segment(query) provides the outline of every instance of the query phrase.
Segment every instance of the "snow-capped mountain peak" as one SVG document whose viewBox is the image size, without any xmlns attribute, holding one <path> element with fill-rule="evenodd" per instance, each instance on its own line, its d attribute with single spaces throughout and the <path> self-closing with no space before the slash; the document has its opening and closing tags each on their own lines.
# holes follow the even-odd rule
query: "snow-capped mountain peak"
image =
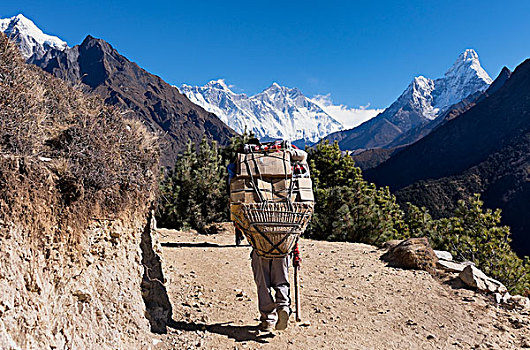
<svg viewBox="0 0 530 350">
<path fill-rule="evenodd" d="M 416 141 L 423 136 L 425 132 L 430 132 L 439 120 L 432 122 L 441 116 L 453 106 L 467 98 L 487 89 L 492 81 L 488 74 L 481 66 L 477 53 L 473 49 L 468 49 L 459 55 L 456 61 L 447 71 L 443 77 L 436 79 L 432 79 L 422 76 L 416 76 L 394 103 L 368 123 L 364 123 L 353 129 L 344 131 L 335 135 L 330 135 L 329 140 L 337 140 L 342 149 L 357 150 L 376 148 L 390 148 Z"/>
<path fill-rule="evenodd" d="M 445 73 L 445 77 L 435 80 L 436 90 L 433 94 L 434 102 L 437 108 L 443 110 L 454 104 L 459 102 L 471 94 L 480 91 L 484 91 L 493 81 L 482 67 L 479 60 L 478 54 L 472 49 L 467 49 L 460 54 L 451 68 Z"/>
<path fill-rule="evenodd" d="M 293 89 L 285 87 L 284 87 L 275 82 L 273 82 L 270 86 L 257 95 L 261 95 L 265 94 L 271 96 L 273 96 L 279 94 L 286 94 L 291 90 Z"/>
<path fill-rule="evenodd" d="M 462 53 L 460 54 L 455 62 L 451 68 L 445 73 L 445 77 L 466 76 L 475 76 L 483 80 L 489 84 L 491 84 L 492 80 L 482 67 L 480 63 L 479 57 L 475 50 L 471 49 L 467 49 Z"/>
<path fill-rule="evenodd" d="M 214 89 L 224 90 L 227 91 L 232 92 L 228 85 L 226 83 L 224 79 L 219 79 L 217 80 L 213 80 L 207 83 L 205 86 Z"/>
<path fill-rule="evenodd" d="M 194 87 L 187 85 L 183 85 L 178 89 L 187 96 L 191 101 L 216 114 L 226 123 L 235 130 L 240 133 L 245 130 L 252 131 L 259 139 L 273 139 L 278 138 L 296 141 L 315 142 L 330 133 L 343 129 L 342 124 L 326 113 L 323 109 L 310 99 L 305 96 L 299 89 L 284 87 L 275 82 L 261 92 L 253 96 L 234 93 L 223 79 L 212 81 L 201 87 Z"/>
<path fill-rule="evenodd" d="M 434 79 L 430 79 L 423 76 L 415 77 L 411 83 L 399 98 L 385 112 L 385 118 L 394 119 L 397 114 L 402 110 L 414 110 L 417 115 L 421 118 L 432 120 L 434 119 L 452 105 L 457 103 L 472 94 L 478 91 L 484 91 L 491 84 L 492 80 L 482 67 L 479 60 L 478 55 L 473 49 L 468 49 L 459 55 L 456 61 L 448 70 L 442 78 Z M 396 121 L 401 121 L 402 117 L 398 117 Z"/>
<path fill-rule="evenodd" d="M 432 80 L 421 75 L 414 78 L 412 84 L 411 82 L 412 86 L 415 90 L 423 90 L 427 89 L 431 91 L 432 91 L 433 87 L 432 84 Z"/>
<path fill-rule="evenodd" d="M 41 58 L 50 48 L 56 49 L 62 51 L 68 47 L 67 43 L 57 37 L 45 34 L 30 20 L 21 14 L 16 15 L 15 17 L 0 19 L 0 30 L 15 41 L 17 42 L 24 57 L 28 59 L 31 57 Z"/>
</svg>

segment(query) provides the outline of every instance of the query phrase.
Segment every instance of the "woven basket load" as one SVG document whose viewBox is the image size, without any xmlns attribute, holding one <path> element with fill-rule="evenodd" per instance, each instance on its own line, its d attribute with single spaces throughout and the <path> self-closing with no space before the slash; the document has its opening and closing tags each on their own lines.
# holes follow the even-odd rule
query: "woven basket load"
<svg viewBox="0 0 530 350">
<path fill-rule="evenodd" d="M 241 204 L 232 213 L 247 239 L 256 251 L 258 255 L 269 258 L 274 258 L 283 257 L 291 253 L 297 242 L 300 236 L 305 230 L 311 218 L 313 210 L 313 202 L 282 202 L 280 203 L 255 203 Z"/>
<path fill-rule="evenodd" d="M 291 149 L 271 152 L 261 152 L 239 153 L 237 163 L 237 173 L 230 185 L 230 204 L 231 218 L 241 230 L 258 255 L 268 258 L 284 257 L 292 252 L 300 236 L 306 229 L 313 213 L 314 199 L 311 180 L 309 176 L 309 169 L 305 152 Z M 301 167 L 306 170 L 304 174 L 300 172 Z"/>
</svg>

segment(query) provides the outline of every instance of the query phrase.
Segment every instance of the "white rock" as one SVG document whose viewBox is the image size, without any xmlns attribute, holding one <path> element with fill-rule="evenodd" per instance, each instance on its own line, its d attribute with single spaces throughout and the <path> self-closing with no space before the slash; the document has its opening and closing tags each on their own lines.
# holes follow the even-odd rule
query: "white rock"
<svg viewBox="0 0 530 350">
<path fill-rule="evenodd" d="M 513 309 L 530 309 L 530 299 L 526 297 L 519 295 L 516 295 L 505 298 L 504 304 L 505 303 Z"/>
<path fill-rule="evenodd" d="M 502 294 L 498 293 L 494 293 L 495 301 L 498 305 L 499 304 L 503 301 L 503 297 Z"/>
<path fill-rule="evenodd" d="M 511 296 L 507 291 L 502 297 L 502 301 L 503 303 L 507 303 L 507 302 L 511 297 Z"/>
<path fill-rule="evenodd" d="M 439 258 L 438 259 L 449 261 L 453 261 L 453 258 L 451 253 L 447 251 L 434 250 L 435 255 Z"/>
<path fill-rule="evenodd" d="M 463 271 L 459 274 L 459 278 L 467 285 L 473 288 L 475 288 L 481 291 L 488 291 L 493 293 L 498 292 L 503 293 L 507 291 L 506 287 L 502 283 L 491 278 L 487 276 L 480 270 L 472 265 L 470 265 L 465 267 Z"/>
<path fill-rule="evenodd" d="M 463 263 L 458 263 L 450 261 L 442 260 L 437 261 L 437 266 L 445 270 L 452 272 L 462 272 L 465 268 L 468 265 L 461 264 Z"/>
</svg>

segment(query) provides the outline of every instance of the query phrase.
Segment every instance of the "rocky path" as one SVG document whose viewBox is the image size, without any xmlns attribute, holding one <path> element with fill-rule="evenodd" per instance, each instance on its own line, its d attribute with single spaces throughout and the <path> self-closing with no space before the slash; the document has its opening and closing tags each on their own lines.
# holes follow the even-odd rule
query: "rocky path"
<svg viewBox="0 0 530 350">
<path fill-rule="evenodd" d="M 271 334 L 260 334 L 254 329 L 258 322 L 257 299 L 249 261 L 250 247 L 234 247 L 231 233 L 207 236 L 189 232 L 159 230 L 165 274 L 169 281 L 168 290 L 173 307 L 173 323 L 167 335 L 158 338 L 157 348 L 166 349 L 204 348 L 209 349 L 448 349 L 518 349 L 530 346 L 530 316 L 497 307 L 490 296 L 482 295 L 466 289 L 453 288 L 450 283 L 435 279 L 425 272 L 390 268 L 378 259 L 383 252 L 369 245 L 301 240 L 302 263 L 301 278 L 302 313 L 305 324 L 297 326 L 292 317 L 288 330 Z"/>
</svg>

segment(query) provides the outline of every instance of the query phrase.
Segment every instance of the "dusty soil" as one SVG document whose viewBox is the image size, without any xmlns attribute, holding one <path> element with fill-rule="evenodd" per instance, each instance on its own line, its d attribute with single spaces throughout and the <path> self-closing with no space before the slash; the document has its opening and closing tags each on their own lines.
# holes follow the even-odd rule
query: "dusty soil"
<svg viewBox="0 0 530 350">
<path fill-rule="evenodd" d="M 301 301 L 303 324 L 295 324 L 293 315 L 287 331 L 262 334 L 256 331 L 258 321 L 257 298 L 249 260 L 250 246 L 235 247 L 233 236 L 229 233 L 208 236 L 161 229 L 160 234 L 165 274 L 169 280 L 168 289 L 173 307 L 173 323 L 167 335 L 159 336 L 158 349 L 180 348 L 235 349 L 489 349 L 518 349 L 530 346 L 530 315 L 509 310 L 496 306 L 492 297 L 461 288 L 451 281 L 449 275 L 444 279 L 434 278 L 426 272 L 389 268 L 379 259 L 383 251 L 368 245 L 358 244 L 301 240 L 300 245 L 303 260 L 301 274 Z"/>
</svg>

